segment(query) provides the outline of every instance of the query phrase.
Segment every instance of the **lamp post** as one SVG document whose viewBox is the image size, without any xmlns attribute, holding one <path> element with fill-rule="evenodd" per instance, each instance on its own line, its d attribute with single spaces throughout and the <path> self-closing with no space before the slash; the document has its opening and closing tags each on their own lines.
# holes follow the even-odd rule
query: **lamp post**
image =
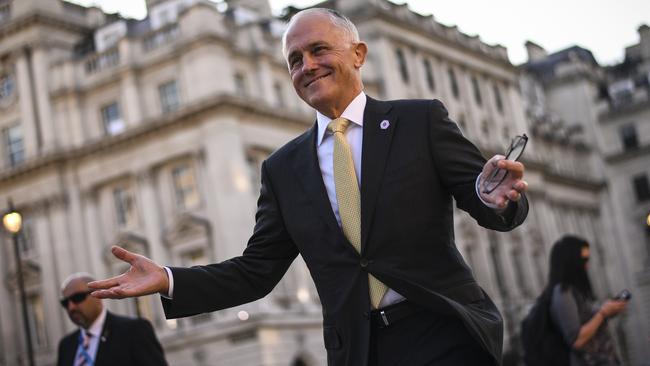
<svg viewBox="0 0 650 366">
<path fill-rule="evenodd" d="M 22 270 L 22 263 L 20 258 L 18 237 L 22 224 L 22 217 L 20 213 L 14 210 L 11 200 L 9 202 L 9 207 L 8 212 L 4 214 L 2 219 L 4 227 L 11 234 L 13 242 L 16 266 L 18 287 L 21 301 L 22 311 L 27 347 L 29 366 L 35 366 L 31 338 L 31 329 L 29 325 L 29 322 L 27 306 L 27 301 L 24 286 L 24 282 Z"/>
</svg>

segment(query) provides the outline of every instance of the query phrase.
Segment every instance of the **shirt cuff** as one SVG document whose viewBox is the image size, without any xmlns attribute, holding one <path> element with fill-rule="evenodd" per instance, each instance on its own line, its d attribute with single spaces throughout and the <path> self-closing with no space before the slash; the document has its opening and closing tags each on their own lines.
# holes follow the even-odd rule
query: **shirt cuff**
<svg viewBox="0 0 650 366">
<path fill-rule="evenodd" d="M 163 297 L 171 300 L 173 298 L 173 294 L 174 284 L 173 275 L 171 269 L 165 265 L 164 269 L 166 270 L 168 277 L 169 286 L 167 295 L 160 294 Z"/>
<path fill-rule="evenodd" d="M 486 206 L 492 209 L 498 213 L 503 213 L 508 206 L 506 203 L 506 207 L 502 208 L 500 208 L 497 204 L 489 203 L 483 200 L 482 196 L 481 196 L 479 187 L 480 185 L 480 180 L 482 173 L 477 177 L 475 184 L 475 187 L 476 193 L 481 202 Z"/>
</svg>

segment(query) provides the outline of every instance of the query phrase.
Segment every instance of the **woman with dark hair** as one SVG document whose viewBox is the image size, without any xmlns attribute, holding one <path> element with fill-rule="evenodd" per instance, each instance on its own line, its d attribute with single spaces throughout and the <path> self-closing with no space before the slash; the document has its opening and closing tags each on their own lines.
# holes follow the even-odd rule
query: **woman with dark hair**
<svg viewBox="0 0 650 366">
<path fill-rule="evenodd" d="M 587 271 L 590 254 L 589 245 L 586 240 L 575 236 L 568 235 L 563 237 L 554 244 L 551 252 L 549 282 L 548 288 L 552 290 L 552 294 L 550 310 L 551 318 L 555 328 L 559 330 L 571 351 L 571 366 L 607 366 L 620 364 L 609 332 L 607 328 L 607 319 L 616 315 L 625 309 L 628 301 L 622 300 L 607 300 L 600 306 L 596 303 Z"/>
</svg>

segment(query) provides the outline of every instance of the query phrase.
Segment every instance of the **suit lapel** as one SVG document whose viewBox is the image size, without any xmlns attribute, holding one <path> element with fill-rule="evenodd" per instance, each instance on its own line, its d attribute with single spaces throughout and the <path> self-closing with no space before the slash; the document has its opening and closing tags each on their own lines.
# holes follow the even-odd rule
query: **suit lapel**
<svg viewBox="0 0 650 366">
<path fill-rule="evenodd" d="M 101 365 L 104 358 L 104 354 L 107 352 L 107 348 L 110 337 L 111 326 L 112 320 L 112 316 L 110 312 L 107 312 L 106 316 L 101 335 L 99 341 L 94 364 L 96 365 Z"/>
<path fill-rule="evenodd" d="M 76 353 L 79 346 L 79 342 L 80 330 L 75 331 L 72 336 L 66 339 L 67 344 L 66 349 L 67 349 L 66 354 L 62 356 L 63 360 L 59 364 L 69 365 L 73 365 L 75 360 Z"/>
<path fill-rule="evenodd" d="M 308 198 L 313 202 L 317 212 L 330 227 L 334 230 L 340 230 L 330 204 L 326 189 L 323 181 L 317 157 L 316 148 L 317 123 L 311 129 L 295 142 L 295 147 L 293 161 L 293 167 L 298 178 L 306 193 Z"/>
<path fill-rule="evenodd" d="M 378 194 L 381 184 L 393 134 L 398 121 L 396 118 L 391 118 L 387 115 L 392 107 L 389 103 L 378 101 L 368 97 L 364 114 L 361 174 L 361 246 L 362 256 L 365 252 L 369 230 L 372 222 Z"/>
</svg>

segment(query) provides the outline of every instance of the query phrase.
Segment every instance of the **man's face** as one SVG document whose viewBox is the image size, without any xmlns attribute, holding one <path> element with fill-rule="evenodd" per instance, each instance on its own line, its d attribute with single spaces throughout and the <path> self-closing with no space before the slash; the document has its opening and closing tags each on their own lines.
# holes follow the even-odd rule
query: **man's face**
<svg viewBox="0 0 650 366">
<path fill-rule="evenodd" d="M 102 311 L 102 304 L 100 299 L 87 295 L 83 300 L 76 304 L 74 300 L 74 295 L 80 295 L 77 297 L 82 297 L 81 294 L 86 294 L 90 292 L 85 279 L 74 279 L 63 290 L 62 295 L 64 299 L 68 299 L 67 304 L 65 308 L 71 321 L 75 324 L 85 329 L 89 328 Z"/>
<path fill-rule="evenodd" d="M 346 107 L 359 93 L 363 89 L 359 70 L 365 60 L 367 49 L 365 44 L 360 42 L 355 43 L 347 32 L 333 24 L 329 16 L 321 13 L 300 14 L 287 31 L 285 47 L 288 67 L 294 87 L 299 97 L 315 109 L 331 118 L 339 117 Z"/>
</svg>

